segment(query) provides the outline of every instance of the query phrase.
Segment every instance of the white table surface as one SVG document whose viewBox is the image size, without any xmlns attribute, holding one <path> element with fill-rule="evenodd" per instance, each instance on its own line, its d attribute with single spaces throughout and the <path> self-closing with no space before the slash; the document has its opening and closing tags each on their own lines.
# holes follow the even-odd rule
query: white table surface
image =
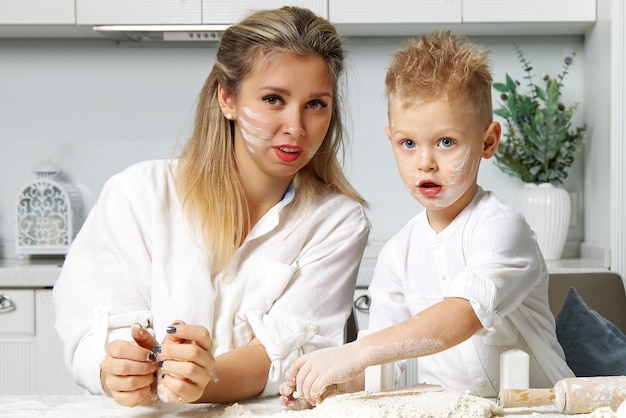
<svg viewBox="0 0 626 418">
<path fill-rule="evenodd" d="M 73 396 L 16 396 L 0 395 L 0 417 L 20 418 L 31 417 L 82 418 L 113 418 L 122 417 L 157 418 L 184 417 L 188 418 L 235 417 L 239 415 L 228 414 L 228 406 L 211 404 L 174 406 L 161 403 L 153 407 L 140 407 L 130 408 L 119 405 L 111 398 L 104 396 L 77 395 Z M 517 418 L 553 418 L 557 417 L 619 418 L 617 414 L 605 409 L 589 414 L 565 415 L 558 413 L 551 405 L 532 408 L 517 408 L 507 409 L 504 417 Z M 254 414 L 260 416 L 270 416 L 275 415 L 288 418 L 292 413 L 288 412 L 279 402 L 278 398 L 266 398 L 264 399 L 238 403 Z M 294 415 L 300 414 L 293 411 Z"/>
</svg>

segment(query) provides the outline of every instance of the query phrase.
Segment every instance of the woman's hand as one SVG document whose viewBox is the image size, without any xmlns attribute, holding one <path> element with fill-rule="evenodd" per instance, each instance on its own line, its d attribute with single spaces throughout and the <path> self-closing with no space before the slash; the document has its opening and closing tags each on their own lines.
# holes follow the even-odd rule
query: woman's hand
<svg viewBox="0 0 626 418">
<path fill-rule="evenodd" d="M 135 324 L 130 330 L 135 342 L 131 342 L 119 340 L 113 341 L 105 347 L 107 355 L 101 365 L 100 376 L 103 388 L 110 395 L 121 405 L 132 407 L 140 405 L 149 405 L 158 399 L 156 392 L 156 381 L 154 373 L 157 369 L 156 358 L 152 350 L 157 343 L 153 336 L 139 324 Z"/>
<path fill-rule="evenodd" d="M 355 342 L 341 346 L 322 349 L 309 353 L 297 359 L 286 373 L 286 382 L 281 385 L 281 402 L 288 407 L 297 406 L 294 400 L 305 401 L 311 405 L 317 405 L 329 392 L 344 391 L 351 385 L 346 385 L 361 374 L 366 366 L 358 363 L 358 347 Z"/>
<path fill-rule="evenodd" d="M 215 360 L 211 353 L 212 343 L 211 336 L 205 327 L 197 325 L 187 325 L 180 321 L 176 321 L 167 330 L 167 334 L 160 346 L 155 347 L 154 351 L 157 355 L 158 367 L 157 393 L 159 398 L 164 402 L 177 404 L 190 403 L 200 399 L 206 386 L 211 379 Z"/>
</svg>

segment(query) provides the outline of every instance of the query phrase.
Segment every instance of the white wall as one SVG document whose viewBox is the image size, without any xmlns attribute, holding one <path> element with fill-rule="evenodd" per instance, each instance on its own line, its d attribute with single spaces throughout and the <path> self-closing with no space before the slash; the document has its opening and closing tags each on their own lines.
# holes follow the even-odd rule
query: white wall
<svg viewBox="0 0 626 418">
<path fill-rule="evenodd" d="M 170 44 L 147 46 L 109 42 L 49 41 L 2 41 L 0 45 L 0 243 L 4 244 L 3 256 L 12 256 L 14 240 L 15 199 L 23 186 L 34 178 L 30 169 L 34 162 L 50 157 L 62 168 L 65 178 L 79 187 L 86 209 L 91 208 L 105 180 L 131 163 L 145 159 L 173 157 L 187 137 L 194 114 L 196 96 L 213 62 L 215 49 L 205 46 L 183 47 Z M 350 38 L 347 45 L 350 52 L 346 99 L 350 116 L 346 120 L 352 139 L 346 170 L 349 178 L 371 204 L 369 213 L 373 226 L 371 239 L 374 243 L 386 241 L 422 208 L 403 189 L 383 128 L 386 123 L 386 102 L 384 98 L 384 75 L 392 54 L 405 40 L 398 38 Z M 505 38 L 472 38 L 492 51 L 494 80 L 503 81 L 505 72 L 521 80 L 523 75 L 512 45 L 515 39 L 525 51 L 539 76 L 545 72 L 554 76 L 560 71 L 562 60 L 575 46 L 581 49 L 566 82 L 563 99 L 568 103 L 583 101 L 584 55 L 582 37 Z M 521 181 L 509 177 L 488 161 L 482 166 L 479 182 L 513 205 L 516 191 L 521 187 Z M 564 187 L 577 193 L 583 202 L 583 156 L 576 162 Z M 582 203 L 576 225 L 570 228 L 569 241 L 583 241 Z M 583 105 L 576 117 L 582 121 Z"/>
</svg>

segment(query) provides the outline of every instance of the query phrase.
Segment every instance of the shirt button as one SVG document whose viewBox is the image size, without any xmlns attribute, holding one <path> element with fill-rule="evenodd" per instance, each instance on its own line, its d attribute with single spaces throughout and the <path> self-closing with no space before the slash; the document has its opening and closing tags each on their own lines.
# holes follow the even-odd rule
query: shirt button
<svg viewBox="0 0 626 418">
<path fill-rule="evenodd" d="M 311 323 L 306 323 L 306 327 L 309 331 L 316 332 L 317 332 L 317 326 L 315 324 Z"/>
<path fill-rule="evenodd" d="M 212 339 L 212 346 L 213 348 L 217 348 L 219 345 L 219 340 L 217 338 L 213 338 L 215 339 Z"/>
<path fill-rule="evenodd" d="M 224 277 L 223 275 L 223 282 L 226 284 L 231 284 L 233 281 L 233 277 L 229 275 L 225 275 Z"/>
<path fill-rule="evenodd" d="M 485 386 L 486 384 L 486 383 L 485 379 L 481 378 L 478 378 L 476 382 L 478 386 Z"/>
<path fill-rule="evenodd" d="M 97 306 L 94 310 L 94 315 L 100 317 L 106 316 L 107 315 L 107 311 L 105 307 L 99 306 Z"/>
</svg>

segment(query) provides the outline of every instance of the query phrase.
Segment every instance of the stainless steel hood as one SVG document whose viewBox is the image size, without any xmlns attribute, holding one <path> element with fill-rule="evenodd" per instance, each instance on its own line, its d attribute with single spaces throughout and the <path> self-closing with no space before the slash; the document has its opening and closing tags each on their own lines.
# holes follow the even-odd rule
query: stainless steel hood
<svg viewBox="0 0 626 418">
<path fill-rule="evenodd" d="M 163 41 L 186 42 L 219 42 L 222 33 L 230 25 L 101 25 L 93 27 L 93 30 L 109 38 L 120 40 L 147 41 Z"/>
</svg>

